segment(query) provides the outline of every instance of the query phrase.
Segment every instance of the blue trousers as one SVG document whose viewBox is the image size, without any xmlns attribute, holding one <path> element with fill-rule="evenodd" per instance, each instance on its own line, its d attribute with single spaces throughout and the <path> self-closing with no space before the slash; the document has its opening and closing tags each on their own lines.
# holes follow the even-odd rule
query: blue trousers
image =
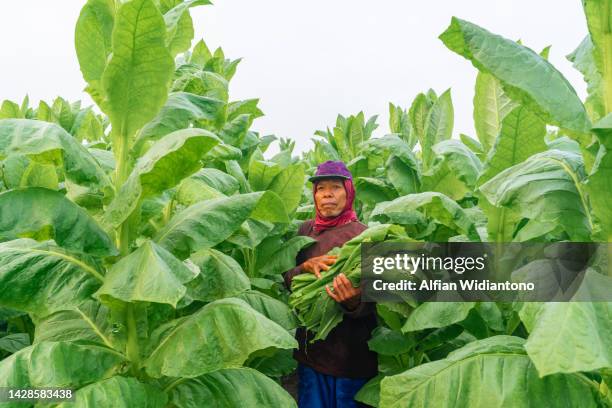
<svg viewBox="0 0 612 408">
<path fill-rule="evenodd" d="M 364 406 L 356 402 L 353 397 L 368 380 L 366 379 L 353 379 L 341 377 L 336 377 L 318 372 L 311 368 L 302 364 L 298 364 L 298 374 L 299 378 L 298 389 L 298 408 L 354 408 Z"/>
</svg>

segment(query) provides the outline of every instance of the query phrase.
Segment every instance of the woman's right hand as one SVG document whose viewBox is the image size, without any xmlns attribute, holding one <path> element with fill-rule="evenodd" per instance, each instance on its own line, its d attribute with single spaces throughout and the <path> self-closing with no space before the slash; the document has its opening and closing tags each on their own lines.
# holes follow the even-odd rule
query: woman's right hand
<svg viewBox="0 0 612 408">
<path fill-rule="evenodd" d="M 321 255 L 323 256 L 314 257 L 309 259 L 302 264 L 303 270 L 309 273 L 313 273 L 317 278 L 321 278 L 320 270 L 329 270 L 331 265 L 335 263 L 337 259 L 337 255 Z"/>
</svg>

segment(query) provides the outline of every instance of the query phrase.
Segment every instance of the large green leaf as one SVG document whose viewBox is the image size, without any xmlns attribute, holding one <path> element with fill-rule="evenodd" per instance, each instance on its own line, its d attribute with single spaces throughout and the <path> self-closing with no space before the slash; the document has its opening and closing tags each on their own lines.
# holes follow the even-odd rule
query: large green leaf
<svg viewBox="0 0 612 408">
<path fill-rule="evenodd" d="M 183 260 L 196 250 L 213 247 L 231 236 L 249 217 L 262 221 L 281 222 L 289 222 L 283 204 L 278 195 L 270 191 L 237 195 L 200 202 L 195 204 L 176 214 L 163 229 L 159 231 L 155 238 L 158 243 Z"/>
<path fill-rule="evenodd" d="M 385 165 L 386 175 L 389 181 L 401 195 L 415 193 L 419 191 L 420 183 L 420 166 L 412 151 L 410 145 L 396 135 L 386 135 L 382 137 L 370 139 L 363 143 L 362 147 L 369 150 L 373 154 L 380 154 L 386 161 Z M 364 176 L 370 175 L 369 170 L 365 170 Z M 355 172 L 352 172 L 354 177 L 357 176 Z M 369 153 L 367 158 L 371 157 Z"/>
<path fill-rule="evenodd" d="M 362 144 L 362 149 L 366 149 L 369 151 L 367 155 L 368 157 L 372 154 L 380 155 L 382 159 L 387 159 L 392 155 L 398 156 L 400 158 L 408 164 L 416 164 L 416 159 L 409 144 L 396 135 L 389 134 L 382 137 L 369 139 Z"/>
<path fill-rule="evenodd" d="M 350 129 L 348 134 L 349 138 L 349 142 L 354 158 L 358 154 L 361 144 L 370 138 L 373 132 L 378 126 L 377 122 L 378 115 L 371 116 L 366 122 L 364 112 L 358 112 L 360 113 L 349 118 Z"/>
<path fill-rule="evenodd" d="M 281 165 L 281 167 L 285 168 L 293 164 L 294 159 L 292 156 L 292 151 L 290 146 L 284 146 L 285 144 L 282 138 L 279 143 L 282 150 L 270 158 L 270 161 L 275 162 Z M 294 143 L 294 141 L 290 141 L 289 143 Z"/>
<path fill-rule="evenodd" d="M 461 142 L 465 144 L 470 150 L 476 154 L 479 159 L 483 160 L 485 155 L 483 148 L 480 142 L 477 140 L 468 135 L 464 134 L 460 134 L 460 138 Z"/>
<path fill-rule="evenodd" d="M 252 123 L 252 117 L 248 114 L 240 114 L 235 118 L 227 121 L 219 132 L 219 136 L 226 144 L 234 146 L 244 146 L 246 136 L 247 138 L 249 128 Z"/>
<path fill-rule="evenodd" d="M 264 221 L 259 221 L 252 219 L 247 219 L 231 236 L 227 238 L 226 242 L 230 243 L 242 248 L 254 249 L 267 237 L 268 237 L 275 226 L 273 223 Z"/>
<path fill-rule="evenodd" d="M 217 73 L 221 75 L 229 81 L 233 76 L 235 74 L 236 68 L 241 59 L 234 60 L 226 59 L 223 51 L 220 47 L 215 50 L 211 59 L 207 61 L 204 67 L 205 70 Z"/>
<path fill-rule="evenodd" d="M 70 308 L 79 304 L 89 297 L 99 286 L 103 279 L 101 269 L 86 256 L 68 252 L 50 242 L 39 242 L 25 238 L 15 240 L 0 244 L 0 285 L 3 289 L 0 293 L 0 305 L 37 314 L 43 316 L 56 311 Z"/>
<path fill-rule="evenodd" d="M 225 143 L 218 145 L 214 148 L 204 157 L 204 161 L 211 162 L 217 161 L 220 162 L 224 162 L 228 161 L 239 160 L 243 158 L 242 151 L 238 148 Z"/>
<path fill-rule="evenodd" d="M 203 168 L 189 178 L 203 183 L 228 196 L 237 193 L 239 190 L 239 183 L 236 178 L 223 171 L 213 168 Z"/>
<path fill-rule="evenodd" d="M 612 62 L 612 27 L 611 23 L 612 19 L 612 3 L 608 0 L 584 0 L 583 4 L 589 30 L 590 36 L 593 46 L 592 50 L 593 60 L 602 79 L 602 93 L 604 109 L 604 114 L 608 114 L 612 113 Z"/>
<path fill-rule="evenodd" d="M 227 120 L 231 121 L 239 116 L 244 114 L 248 115 L 253 119 L 258 118 L 264 115 L 263 113 L 257 106 L 259 99 L 255 98 L 254 99 L 250 99 L 235 101 L 228 103 L 227 110 Z"/>
<path fill-rule="evenodd" d="M 577 48 L 571 54 L 567 56 L 568 60 L 572 62 L 574 67 L 582 73 L 584 79 L 587 84 L 587 91 L 588 95 L 585 101 L 585 106 L 592 121 L 598 120 L 605 115 L 604 98 L 604 94 L 605 90 L 602 76 L 596 65 L 593 53 L 594 47 L 590 35 L 587 35 Z"/>
<path fill-rule="evenodd" d="M 425 126 L 423 139 L 421 141 L 421 148 L 424 165 L 427 168 L 432 162 L 434 157 L 432 147 L 439 142 L 449 139 L 452 135 L 454 120 L 454 112 L 451 97 L 450 89 L 448 89 L 434 102 L 428 114 Z"/>
<path fill-rule="evenodd" d="M 502 122 L 506 116 L 516 105 L 504 92 L 499 82 L 493 75 L 482 72 L 479 72 L 476 79 L 474 102 L 474 124 L 478 138 L 482 146 L 484 152 L 487 153 L 493 146 L 502 128 Z"/>
<path fill-rule="evenodd" d="M 295 260 L 298 253 L 301 249 L 317 241 L 309 236 L 296 236 L 283 243 L 273 238 L 263 242 L 262 245 L 258 246 L 256 254 L 257 258 L 255 268 L 258 276 L 274 275 L 282 273 L 295 266 Z"/>
<path fill-rule="evenodd" d="M 444 225 L 453 230 L 466 235 L 472 239 L 479 239 L 474 222 L 458 204 L 443 194 L 434 192 L 423 192 L 425 193 L 411 194 L 400 197 L 392 201 L 380 203 L 376 206 L 370 215 L 372 220 L 378 220 L 382 222 L 389 222 L 410 225 L 423 220 L 425 216 L 432 218 L 438 223 Z"/>
<path fill-rule="evenodd" d="M 366 204 L 373 207 L 379 203 L 395 199 L 398 195 L 394 188 L 383 179 L 371 177 L 357 177 L 354 181 L 357 198 Z"/>
<path fill-rule="evenodd" d="M 476 306 L 475 302 L 426 302 L 417 307 L 410 315 L 402 328 L 402 332 L 408 332 L 432 328 L 439 328 L 463 321 L 467 317 L 469 312 Z"/>
<path fill-rule="evenodd" d="M 151 385 L 142 383 L 131 377 L 115 376 L 104 380 L 91 384 L 76 391 L 75 396 L 75 402 L 65 402 L 59 405 L 58 408 L 132 408 L 136 407 L 149 408 L 161 408 L 165 407 L 168 399 L 167 395 L 159 389 Z"/>
<path fill-rule="evenodd" d="M 210 71 L 202 70 L 202 67 L 192 64 L 185 64 L 178 67 L 175 76 L 175 80 L 172 87 L 172 92 L 183 91 L 220 100 L 227 103 L 228 99 L 228 81 L 221 75 Z"/>
<path fill-rule="evenodd" d="M 411 121 L 412 127 L 416 137 L 422 146 L 424 145 L 425 129 L 427 122 L 428 114 L 434 102 L 425 94 L 421 93 L 420 92 L 414 100 L 409 110 L 409 116 Z"/>
<path fill-rule="evenodd" d="M 165 249 L 150 241 L 146 241 L 136 250 L 113 265 L 105 277 L 104 283 L 95 295 L 103 299 L 108 296 L 128 302 L 140 301 L 171 304 L 174 308 L 187 291 L 184 284 L 194 278 L 196 273 L 186 266 Z"/>
<path fill-rule="evenodd" d="M 280 173 L 275 176 L 269 186 L 269 190 L 273 191 L 281 197 L 286 208 L 287 214 L 292 214 L 297 208 L 300 202 L 302 195 L 302 191 L 304 184 L 304 168 L 301 163 L 297 163 L 284 168 Z"/>
<path fill-rule="evenodd" d="M 351 153 L 348 143 L 347 138 L 345 131 L 347 120 L 342 115 L 338 115 L 335 128 L 334 126 L 333 131 L 327 138 L 329 142 L 337 152 L 342 160 L 347 161 L 351 159 L 350 155 Z"/>
<path fill-rule="evenodd" d="M 156 116 L 148 123 L 143 127 L 138 136 L 137 145 L 134 149 L 140 154 L 149 148 L 146 145 L 161 138 L 166 135 L 175 131 L 187 128 L 192 124 L 201 120 L 216 121 L 223 111 L 225 104 L 223 101 L 216 99 L 185 92 L 170 93 L 164 105 Z"/>
<path fill-rule="evenodd" d="M 52 387 L 77 388 L 83 385 L 109 377 L 118 366 L 125 361 L 125 357 L 113 350 L 102 346 L 76 342 L 41 342 L 23 349 L 4 360 L 0 361 L 0 386 L 15 388 Z M 87 367 L 86 371 L 82 367 Z"/>
<path fill-rule="evenodd" d="M 294 330 L 297 326 L 297 320 L 286 304 L 280 301 L 262 293 L 254 290 L 250 290 L 235 296 L 238 298 L 248 303 L 251 307 L 287 330 Z"/>
<path fill-rule="evenodd" d="M 115 12 L 115 0 L 89 0 L 82 9 L 76 25 L 75 36 L 75 45 L 77 57 L 79 61 L 81 71 L 85 80 L 89 85 L 86 89 L 95 101 L 99 104 L 103 101 L 104 97 L 101 82 L 108 58 L 112 50 L 112 45 L 111 41 Z"/>
<path fill-rule="evenodd" d="M 594 239 L 605 242 L 612 242 L 612 211 L 610 211 L 610 202 L 612 202 L 612 113 L 594 125 L 593 131 L 599 139 L 601 146 L 591 173 L 588 178 L 586 185 L 587 190 L 589 194 L 589 199 L 596 222 L 596 227 L 594 231 Z"/>
<path fill-rule="evenodd" d="M 418 140 L 417 136 L 412 129 L 410 118 L 408 111 L 403 109 L 399 106 L 397 106 L 390 102 L 389 105 L 389 128 L 392 133 L 397 135 L 408 144 L 410 149 L 414 147 Z"/>
<path fill-rule="evenodd" d="M 433 166 L 423 175 L 422 182 L 422 190 L 427 191 L 434 191 L 442 193 L 455 200 L 459 200 L 472 192 L 482 168 L 482 164 L 476 155 L 465 145 L 459 141 L 455 140 L 445 140 L 431 147 L 433 152 L 437 157 Z"/>
<path fill-rule="evenodd" d="M 333 146 L 326 141 L 322 140 L 313 140 L 314 145 L 313 158 L 314 162 L 319 163 L 329 160 L 340 160 L 340 156 Z"/>
<path fill-rule="evenodd" d="M 27 314 L 24 312 L 5 307 L 0 307 L 0 320 L 5 321 L 12 318 L 21 316 L 25 316 Z"/>
<path fill-rule="evenodd" d="M 30 337 L 28 333 L 12 333 L 0 338 L 0 350 L 2 350 L 12 354 L 30 345 Z"/>
<path fill-rule="evenodd" d="M 281 166 L 277 163 L 257 159 L 255 155 L 251 158 L 248 170 L 248 180 L 253 191 L 262 191 L 268 189 L 273 180 L 282 170 Z"/>
<path fill-rule="evenodd" d="M 201 201 L 224 197 L 226 195 L 222 193 L 199 180 L 193 178 L 189 178 L 182 181 L 176 191 L 175 200 L 179 203 L 185 206 L 189 206 Z"/>
<path fill-rule="evenodd" d="M 63 166 L 66 180 L 73 184 L 67 185 L 68 195 L 79 196 L 77 187 L 73 193 L 72 185 L 80 185 L 93 189 L 87 193 L 100 200 L 104 193 L 109 194 L 110 182 L 104 171 L 89 151 L 58 125 L 29 119 L 9 119 L 0 121 L 0 159 L 16 155 L 25 155 L 37 161 Z"/>
<path fill-rule="evenodd" d="M 496 331 L 501 332 L 505 331 L 505 327 L 504 320 L 499 306 L 494 302 L 479 302 L 476 307 L 479 315 L 486 323 L 489 328 Z"/>
<path fill-rule="evenodd" d="M 435 359 L 446 356 L 449 351 L 460 347 L 476 339 L 473 335 L 469 334 L 461 325 L 456 324 L 432 330 L 429 330 L 425 337 L 422 337 L 418 342 L 416 348 L 420 351 L 429 351 L 431 356 Z M 397 374 L 396 370 L 392 371 L 385 374 Z M 441 354 L 436 355 L 435 348 Z M 461 337 L 465 337 L 462 341 Z"/>
<path fill-rule="evenodd" d="M 42 188 L 33 187 L 29 188 L 12 190 L 0 194 L 0 242 L 25 237 L 41 240 L 54 239 L 60 247 L 97 256 L 106 256 L 116 254 L 116 250 L 110 238 L 87 212 L 69 200 L 59 192 Z"/>
<path fill-rule="evenodd" d="M 541 304 L 535 315 L 533 326 L 525 347 L 539 374 L 545 376 L 556 373 L 569 373 L 583 371 L 590 371 L 612 366 L 612 302 L 592 302 L 572 301 L 570 302 L 550 302 Z"/>
<path fill-rule="evenodd" d="M 67 101 L 61 97 L 57 97 L 53 102 L 52 108 L 56 115 L 59 123 L 66 131 L 70 131 L 74 123 L 76 112 L 81 108 L 78 106 L 72 105 Z M 78 101 L 77 104 L 81 104 Z"/>
<path fill-rule="evenodd" d="M 297 367 L 297 362 L 293 357 L 293 351 L 289 349 L 273 350 L 265 350 L 260 353 L 256 353 L 245 363 L 245 367 L 253 368 L 269 377 L 279 380 L 284 376 L 294 373 Z"/>
<path fill-rule="evenodd" d="M 68 102 L 68 101 L 61 97 L 56 97 L 52 103 L 51 109 L 51 113 L 57 123 L 65 129 L 65 130 L 70 131 L 74 122 L 76 115 L 81 109 L 80 104 L 82 102 L 78 101 L 72 104 Z"/>
<path fill-rule="evenodd" d="M 101 107 L 108 115 L 112 124 L 116 142 L 126 143 L 142 126 L 153 118 L 166 101 L 170 82 L 174 69 L 174 62 L 165 44 L 166 28 L 163 18 L 153 0 L 129 0 L 121 5 L 117 12 L 112 37 L 112 53 L 103 75 L 102 80 L 106 98 Z"/>
<path fill-rule="evenodd" d="M 56 312 L 36 321 L 36 329 L 34 337 L 34 343 L 45 341 L 68 341 L 83 340 L 95 342 L 105 345 L 110 348 L 121 349 L 123 347 L 117 347 L 115 343 L 115 338 L 112 332 L 110 310 L 99 302 L 92 300 L 86 300 L 86 301 L 74 307 L 70 310 L 63 310 Z"/>
<path fill-rule="evenodd" d="M 78 111 L 71 129 L 69 129 L 69 133 L 73 135 L 78 141 L 82 142 L 83 140 L 93 142 L 94 142 L 104 139 L 104 131 L 101 119 L 96 114 L 91 107 Z"/>
<path fill-rule="evenodd" d="M 41 163 L 37 161 L 28 159 L 25 155 L 12 155 L 5 159 L 2 164 L 3 177 L 3 181 L 8 189 L 23 187 L 42 187 L 54 190 L 58 190 L 59 178 L 56 166 L 52 164 Z"/>
<path fill-rule="evenodd" d="M 355 394 L 354 398 L 355 400 L 374 407 L 380 407 L 380 383 L 384 376 L 385 375 L 379 374 L 370 380 Z"/>
<path fill-rule="evenodd" d="M 55 111 L 44 101 L 40 101 L 37 109 L 35 118 L 38 120 L 48 122 L 59 124 L 59 119 Z"/>
<path fill-rule="evenodd" d="M 373 351 L 381 355 L 390 356 L 403 354 L 409 352 L 415 345 L 415 339 L 398 331 L 389 329 L 383 326 L 379 326 L 372 332 L 372 336 L 368 343 L 368 348 Z"/>
<path fill-rule="evenodd" d="M 93 156 L 100 165 L 105 172 L 109 173 L 113 171 L 116 166 L 116 162 L 112 152 L 107 150 L 103 150 L 98 148 L 89 147 L 88 149 L 89 153 Z"/>
<path fill-rule="evenodd" d="M 175 200 L 179 203 L 185 206 L 189 206 L 198 202 L 223 197 L 225 195 L 206 184 L 196 179 L 188 178 L 181 183 L 176 191 Z"/>
<path fill-rule="evenodd" d="M 181 2 L 164 14 L 164 18 L 167 28 L 167 36 L 166 40 L 172 56 L 175 57 L 176 55 L 189 49 L 194 35 L 193 23 L 189 13 L 189 8 L 194 6 L 201 5 L 212 4 L 207 0 L 190 0 Z"/>
<path fill-rule="evenodd" d="M 544 122 L 538 117 L 523 106 L 518 106 L 507 113 L 502 122 L 500 133 L 495 142 L 486 161 L 484 169 L 478 180 L 478 184 L 483 184 L 504 170 L 524 161 L 534 154 L 544 151 L 546 147 L 544 140 L 546 129 Z M 517 211 L 511 208 L 491 205 L 486 199 L 482 199 L 479 203 L 488 218 L 487 228 L 490 240 L 497 242 L 512 242 L 515 225 L 521 220 Z"/>
<path fill-rule="evenodd" d="M 516 304 L 516 308 L 521 321 L 524 325 L 528 332 L 531 332 L 535 323 L 536 316 L 540 308 L 544 302 L 522 302 Z"/>
<path fill-rule="evenodd" d="M 107 209 L 104 215 L 104 224 L 115 228 L 128 218 L 131 213 L 135 210 L 142 199 L 155 195 L 175 186 L 188 176 L 196 172 L 201 166 L 201 158 L 221 141 L 212 133 L 202 129 L 191 128 L 177 131 L 170 134 L 155 143 L 143 156 L 139 158 L 131 174 Z"/>
<path fill-rule="evenodd" d="M 208 304 L 195 313 L 178 322 L 153 351 L 145 364 L 147 373 L 155 378 L 164 375 L 178 377 L 182 376 L 193 377 L 225 368 L 233 368 L 241 366 L 254 351 L 272 348 L 288 349 L 297 347 L 297 342 L 286 330 L 250 307 L 243 300 L 230 298 L 216 301 Z"/>
<path fill-rule="evenodd" d="M 499 80 L 506 94 L 513 99 L 522 103 L 543 118 L 546 122 L 581 133 L 587 133 L 590 128 L 590 122 L 583 105 L 569 82 L 545 59 L 530 49 L 515 42 L 494 34 L 472 23 L 453 17 L 449 28 L 439 37 L 448 48 L 469 60 L 482 72 L 489 73 Z"/>
<path fill-rule="evenodd" d="M 355 116 L 350 116 L 347 121 L 346 126 L 344 130 L 345 134 L 345 140 L 353 157 L 357 154 L 357 149 L 359 145 L 367 139 L 367 135 L 364 131 L 364 116 L 363 112 L 361 112 Z"/>
<path fill-rule="evenodd" d="M 227 297 L 231 297 L 250 289 L 250 281 L 238 263 L 231 257 L 213 248 L 209 248 L 200 250 L 191 256 L 191 261 L 200 268 L 200 273 L 190 282 L 186 284 L 188 290 L 188 294 L 192 299 L 208 302 Z"/>
<path fill-rule="evenodd" d="M 24 117 L 23 113 L 22 113 L 18 104 L 12 101 L 8 100 L 4 100 L 0 106 L 0 119 L 10 119 L 15 118 L 15 119 Z"/>
<path fill-rule="evenodd" d="M 581 375 L 569 374 L 558 374 L 540 378 L 533 364 L 523 349 L 524 339 L 510 336 L 495 336 L 482 340 L 474 341 L 459 349 L 450 353 L 445 359 L 424 364 L 397 375 L 386 377 L 381 381 L 380 406 L 388 408 L 433 406 L 438 407 L 511 407 L 547 406 L 598 407 L 597 389 Z"/>
<path fill-rule="evenodd" d="M 390 182 L 401 195 L 411 194 L 419 191 L 420 187 L 420 177 L 419 168 L 416 159 L 413 161 L 407 161 L 398 156 L 392 155 L 386 163 L 386 175 Z"/>
<path fill-rule="evenodd" d="M 532 156 L 527 160 L 503 171 L 481 186 L 480 190 L 493 206 L 510 208 L 530 220 L 518 233 L 514 240 L 526 240 L 539 237 L 560 227 L 575 241 L 588 241 L 592 227 L 592 222 L 582 184 L 584 172 L 581 156 L 572 152 L 557 150 L 549 150 Z"/>
<path fill-rule="evenodd" d="M 297 407 L 294 399 L 279 385 L 273 380 L 256 370 L 249 368 L 234 368 L 232 369 L 224 369 L 182 382 L 172 390 L 171 402 L 179 408 L 198 408 L 211 405 L 217 408 L 252 407 L 273 408 L 281 407 L 286 408 Z"/>
<path fill-rule="evenodd" d="M 546 127 L 544 122 L 538 117 L 523 106 L 518 106 L 508 112 L 502 121 L 499 135 L 496 139 L 490 155 L 487 159 L 484 170 L 478 181 L 479 184 L 483 184 L 504 170 L 517 164 L 524 161 L 534 154 L 541 152 L 547 149 L 544 139 L 546 132 Z"/>
</svg>

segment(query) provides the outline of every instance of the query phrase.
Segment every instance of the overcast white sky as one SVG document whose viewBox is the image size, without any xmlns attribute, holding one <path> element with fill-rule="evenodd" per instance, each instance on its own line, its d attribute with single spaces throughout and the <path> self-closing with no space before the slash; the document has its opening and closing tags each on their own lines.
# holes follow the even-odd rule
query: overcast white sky
<svg viewBox="0 0 612 408">
<path fill-rule="evenodd" d="M 215 5 L 192 9 L 196 31 L 196 40 L 203 37 L 212 49 L 221 45 L 230 58 L 243 58 L 230 88 L 232 99 L 260 97 L 260 105 L 266 116 L 255 121 L 254 129 L 263 133 L 296 139 L 296 152 L 311 148 L 310 137 L 316 129 L 332 126 L 338 113 L 347 115 L 363 110 L 367 116 L 380 114 L 378 134 L 387 133 L 388 101 L 408 107 L 417 93 L 432 88 L 439 93 L 451 86 L 455 112 L 455 136 L 463 132 L 475 137 L 472 121 L 472 101 L 476 71 L 469 62 L 447 49 L 437 37 L 446 29 L 452 15 L 471 21 L 507 38 L 522 39 L 522 43 L 538 51 L 552 43 L 550 60 L 573 84 L 580 96 L 584 97 L 586 88 L 580 76 L 565 58 L 579 43 L 587 33 L 580 0 L 434 0 L 428 1 L 372 0 L 217 0 Z M 58 94 L 72 101 L 80 99 L 91 105 L 91 100 L 82 90 L 85 84 L 80 73 L 73 45 L 74 26 L 84 0 L 22 0 L 3 3 L 0 18 L 1 58 L 0 99 L 21 100 L 27 92 L 35 103 L 40 99 L 51 100 Z"/>
</svg>

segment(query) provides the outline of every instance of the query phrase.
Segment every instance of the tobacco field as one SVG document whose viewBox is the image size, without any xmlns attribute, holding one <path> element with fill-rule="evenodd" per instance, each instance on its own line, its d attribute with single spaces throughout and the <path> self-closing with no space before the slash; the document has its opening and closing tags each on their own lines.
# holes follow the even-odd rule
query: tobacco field
<svg viewBox="0 0 612 408">
<path fill-rule="evenodd" d="M 195 41 L 190 9 L 209 4 L 207 0 L 87 0 L 75 25 L 75 46 L 86 89 L 96 107 L 61 98 L 31 106 L 27 97 L 20 101 L 3 100 L 0 110 L 0 387 L 20 388 L 67 387 L 76 390 L 74 403 L 0 403 L 0 407 L 116 408 L 297 407 L 280 380 L 296 370 L 294 328 L 306 324 L 323 339 L 342 316 L 331 299 L 319 297 L 308 314 L 283 286 L 282 273 L 295 266 L 296 253 L 314 240 L 295 234 L 301 222 L 314 217 L 311 184 L 306 180 L 324 160 L 344 160 L 353 174 L 357 196 L 354 208 L 369 229 L 339 250 L 340 267 L 359 273 L 354 250 L 363 239 L 494 242 L 612 242 L 612 0 L 583 0 L 584 14 L 574 22 L 589 27 L 583 42 L 568 57 L 588 85 L 588 98 L 581 100 L 570 83 L 547 59 L 550 48 L 534 51 L 525 44 L 498 35 L 474 23 L 453 17 L 439 38 L 448 49 L 478 70 L 473 103 L 475 135 L 454 134 L 451 90 L 406 95 L 413 102 L 402 107 L 389 103 L 389 135 L 378 132 L 377 116 L 339 115 L 336 123 L 314 133 L 312 150 L 294 155 L 294 141 L 256 132 L 251 124 L 263 114 L 256 99 L 232 100 L 228 88 L 241 60 L 227 57 L 221 48 L 211 51 L 203 40 Z M 357 400 L 378 407 L 612 407 L 612 302 L 495 303 L 491 302 L 405 303 L 377 303 L 379 323 L 368 346 L 379 355 L 379 375 L 358 391 Z M 595 285 L 610 285 L 612 267 L 590 269 L 587 276 Z M 278 154 L 267 154 L 273 142 L 280 146 Z M 297 278 L 293 285 L 307 284 L 308 276 Z"/>
</svg>

